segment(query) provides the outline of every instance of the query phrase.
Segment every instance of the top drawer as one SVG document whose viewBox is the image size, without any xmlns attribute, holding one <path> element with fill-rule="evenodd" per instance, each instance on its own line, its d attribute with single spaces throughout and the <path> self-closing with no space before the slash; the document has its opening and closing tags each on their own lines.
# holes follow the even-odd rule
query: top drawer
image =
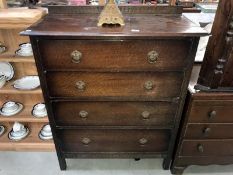
<svg viewBox="0 0 233 175">
<path fill-rule="evenodd" d="M 207 101 L 203 100 L 204 101 L 199 100 L 201 101 L 195 101 L 193 102 L 189 118 L 189 122 L 193 123 L 197 123 L 201 122 L 206 123 L 233 123 L 233 101 L 223 100 L 216 100 L 218 101 L 212 100 Z"/>
<path fill-rule="evenodd" d="M 180 70 L 184 68 L 187 64 L 188 60 L 187 56 L 190 49 L 191 44 L 191 40 L 179 40 L 142 40 L 122 41 L 118 41 L 74 40 L 40 40 L 39 45 L 40 53 L 42 57 L 42 61 L 45 69 L 82 70 L 90 69 L 119 70 L 133 70 L 142 71 L 149 70 L 153 71 L 160 70 Z"/>
</svg>

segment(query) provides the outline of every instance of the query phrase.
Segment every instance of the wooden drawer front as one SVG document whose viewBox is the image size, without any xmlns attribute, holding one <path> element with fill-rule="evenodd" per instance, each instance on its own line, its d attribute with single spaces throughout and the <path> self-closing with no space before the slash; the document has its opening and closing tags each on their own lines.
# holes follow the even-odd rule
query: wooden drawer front
<svg viewBox="0 0 233 175">
<path fill-rule="evenodd" d="M 233 139 L 233 124 L 189 124 L 186 130 L 185 137 L 185 138 L 190 139 L 201 139 L 205 138 L 210 139 Z"/>
<path fill-rule="evenodd" d="M 233 123 L 233 101 L 223 101 L 225 100 L 219 101 L 213 101 L 209 100 L 211 101 L 194 101 L 193 103 L 193 107 L 192 107 L 189 119 L 189 122 L 193 122 L 193 123 L 197 122 L 201 122 L 212 123 L 210 122 L 217 123 Z"/>
<path fill-rule="evenodd" d="M 98 41 L 92 40 L 88 41 L 80 40 L 40 40 L 39 43 L 40 52 L 41 54 L 43 63 L 46 69 L 72 69 L 76 70 L 87 69 L 93 69 L 129 70 L 131 69 L 140 71 L 145 70 L 149 70 L 154 71 L 158 69 L 167 69 L 178 70 L 182 69 L 187 66 L 188 60 L 188 54 L 191 44 L 190 40 L 147 40 L 143 41 L 139 40 L 127 41 Z M 71 53 L 75 50 L 79 51 L 82 55 L 79 63 L 74 63 L 71 58 Z M 151 51 L 156 51 L 158 54 L 158 60 L 154 63 L 150 63 L 148 60 L 148 53 Z"/>
<path fill-rule="evenodd" d="M 228 156 L 233 155 L 233 140 L 199 140 L 201 141 L 195 140 L 188 140 L 190 141 L 184 140 L 186 141 L 183 141 L 181 150 L 180 155 L 183 156 Z"/>
<path fill-rule="evenodd" d="M 161 102 L 75 102 L 73 101 L 65 102 L 60 101 L 60 102 L 53 102 L 54 116 L 58 126 L 75 126 L 79 125 L 84 126 L 88 125 L 93 126 L 99 126 L 103 125 L 110 126 L 138 126 L 142 125 L 143 126 L 162 125 L 164 126 L 173 124 L 173 119 L 175 115 L 177 105 L 171 103 Z"/>
<path fill-rule="evenodd" d="M 59 130 L 59 138 L 61 138 L 62 143 L 64 152 L 166 152 L 168 148 L 169 138 L 169 130 L 93 130 L 84 129 L 82 130 Z"/>
<path fill-rule="evenodd" d="M 79 99 L 87 97 L 100 97 L 111 98 L 116 99 L 116 97 L 127 98 L 131 97 L 134 100 L 139 99 L 147 99 L 145 100 L 176 97 L 180 96 L 180 92 L 182 81 L 182 73 L 101 73 L 67 72 L 68 73 L 59 72 L 55 73 L 50 71 L 47 75 L 49 93 L 51 97 L 79 97 Z M 149 89 L 145 89 L 146 85 Z"/>
<path fill-rule="evenodd" d="M 183 166 L 194 165 L 209 165 L 218 164 L 220 165 L 233 164 L 233 156 L 229 156 L 231 155 L 227 156 L 215 156 L 199 157 L 178 157 L 176 160 L 176 164 L 181 167 Z"/>
</svg>

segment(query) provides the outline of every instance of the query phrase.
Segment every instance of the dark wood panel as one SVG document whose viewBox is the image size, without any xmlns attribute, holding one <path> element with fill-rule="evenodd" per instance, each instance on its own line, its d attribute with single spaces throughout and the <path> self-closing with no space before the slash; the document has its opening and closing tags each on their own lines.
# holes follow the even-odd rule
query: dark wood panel
<svg viewBox="0 0 233 175">
<path fill-rule="evenodd" d="M 201 86 L 197 88 L 207 91 L 211 89 L 216 89 L 222 91 L 227 89 L 232 91 L 233 85 L 233 68 L 232 70 L 233 62 L 232 46 L 233 34 L 232 32 L 233 28 L 233 0 L 223 0 L 219 2 L 219 3 L 211 33 L 212 33 L 208 43 L 199 78 L 197 83 Z"/>
<path fill-rule="evenodd" d="M 207 157 L 179 157 L 177 160 L 177 165 L 180 166 L 197 165 L 217 165 L 215 164 L 222 165 L 233 164 L 233 156 L 209 156 Z"/>
<path fill-rule="evenodd" d="M 38 23 L 22 33 L 22 34 L 26 35 L 35 36 L 55 36 L 58 40 L 58 37 L 70 36 L 75 37 L 89 39 L 146 39 L 144 38 L 151 39 L 165 37 L 195 37 L 206 36 L 207 32 L 189 20 L 185 17 L 178 15 L 165 15 L 143 14 L 139 15 L 131 14 L 127 14 L 124 16 L 125 20 L 125 26 L 117 27 L 98 27 L 97 25 L 98 15 L 88 14 L 75 14 L 71 15 L 67 14 L 60 15 L 52 14 L 45 17 L 43 21 Z M 81 7 L 75 7 L 78 8 L 83 8 Z"/>
<path fill-rule="evenodd" d="M 77 70 L 77 71 L 89 69 L 93 71 L 97 69 L 124 71 L 128 71 L 132 70 L 143 71 L 148 70 L 152 71 L 161 70 L 183 70 L 187 66 L 188 62 L 188 52 L 189 54 L 191 40 L 141 40 L 136 42 L 134 41 L 109 41 L 87 40 L 40 40 L 39 42 L 40 52 L 45 69 L 73 70 Z M 71 53 L 76 50 L 79 51 L 82 55 L 79 63 L 74 63 L 71 57 Z M 157 61 L 151 62 L 148 58 L 148 54 L 152 51 L 156 51 L 158 55 Z"/>
<path fill-rule="evenodd" d="M 192 105 L 191 112 L 189 118 L 189 122 L 193 123 L 197 122 L 216 123 L 216 122 L 223 123 L 233 123 L 233 117 L 232 119 L 233 109 L 233 101 L 229 100 L 228 102 L 227 100 L 225 101 L 221 100 L 217 101 L 212 100 L 200 101 L 197 100 L 193 102 L 193 107 Z"/>
<path fill-rule="evenodd" d="M 177 104 L 164 102 L 89 102 L 67 101 L 58 101 L 52 103 L 54 111 L 54 117 L 56 122 L 58 126 L 146 126 L 154 126 L 158 125 L 167 126 L 167 125 L 171 126 L 173 123 L 175 115 L 177 108 Z"/>
<path fill-rule="evenodd" d="M 146 73 L 90 73 L 76 72 L 78 73 L 70 72 L 48 72 L 47 75 L 48 89 L 51 97 L 78 97 L 79 99 L 87 97 L 114 97 L 115 100 L 120 97 L 134 99 L 134 100 L 139 99 L 156 100 L 154 99 L 168 98 L 179 97 L 181 88 L 182 80 L 182 73 L 154 73 L 150 72 Z M 152 83 L 151 89 L 146 89 L 145 87 L 148 82 Z M 77 82 L 82 85 L 80 86 L 76 86 Z M 69 79 L 67 82 L 67 77 Z"/>
<path fill-rule="evenodd" d="M 61 130 L 57 131 L 62 142 L 62 150 L 65 152 L 166 152 L 168 148 L 169 130 L 92 130 L 85 129 L 81 130 Z"/>
<path fill-rule="evenodd" d="M 181 146 L 180 156 L 221 156 L 228 156 L 233 155 L 233 140 L 188 140 L 190 141 L 184 140 Z"/>
<path fill-rule="evenodd" d="M 210 139 L 233 139 L 233 124 L 188 124 L 185 135 L 185 138 L 190 139 L 205 139 L 203 138 Z"/>
<path fill-rule="evenodd" d="M 167 14 L 173 14 L 177 15 L 182 13 L 182 9 L 184 9 L 180 6 L 160 6 L 159 3 L 156 7 L 154 6 L 133 6 L 121 5 L 119 4 L 118 6 L 120 10 L 123 14 Z M 104 6 L 99 5 L 97 6 L 79 6 L 79 8 L 78 8 L 75 6 L 50 6 L 48 7 L 50 15 L 51 14 L 61 14 L 59 13 L 68 14 L 91 14 L 95 15 L 100 14 L 100 13 L 103 9 Z"/>
</svg>

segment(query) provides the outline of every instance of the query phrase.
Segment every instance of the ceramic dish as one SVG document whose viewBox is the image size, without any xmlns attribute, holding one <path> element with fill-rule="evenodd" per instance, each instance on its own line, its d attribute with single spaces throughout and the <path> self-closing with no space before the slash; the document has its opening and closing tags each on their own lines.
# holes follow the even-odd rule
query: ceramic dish
<svg viewBox="0 0 233 175">
<path fill-rule="evenodd" d="M 6 81 L 6 79 L 5 75 L 0 75 L 0 88 L 1 88 L 5 85 Z"/>
<path fill-rule="evenodd" d="M 3 45 L 0 43 L 0 54 L 5 52 L 7 48 Z"/>
<path fill-rule="evenodd" d="M 14 130 L 11 130 L 11 131 L 8 136 L 10 140 L 19 141 L 27 137 L 29 133 L 29 129 L 27 128 L 24 129 L 26 130 L 22 132 L 22 131 L 16 133 L 12 131 Z"/>
<path fill-rule="evenodd" d="M 43 126 L 39 134 L 39 138 L 43 140 L 49 140 L 53 138 L 50 125 L 48 124 L 44 126 Z"/>
<path fill-rule="evenodd" d="M 44 103 L 40 103 L 36 104 L 33 108 L 32 113 L 33 116 L 38 118 L 42 118 L 47 116 L 47 111 Z"/>
<path fill-rule="evenodd" d="M 2 136 L 4 134 L 5 128 L 4 126 L 0 125 L 0 136 Z"/>
<path fill-rule="evenodd" d="M 13 78 L 14 74 L 14 70 L 12 66 L 9 62 L 0 62 L 0 74 L 5 76 L 7 81 L 11 80 Z"/>
<path fill-rule="evenodd" d="M 11 101 L 4 103 L 1 109 L 0 110 L 0 115 L 7 116 L 12 116 L 17 114 L 22 111 L 23 107 L 24 106 L 20 103 L 15 102 Z"/>
<path fill-rule="evenodd" d="M 21 49 L 19 49 L 14 53 L 19 56 L 26 57 L 33 56 L 33 52 L 32 51 L 30 52 L 26 52 Z"/>
<path fill-rule="evenodd" d="M 32 90 L 38 88 L 40 85 L 39 77 L 37 76 L 26 76 L 22 78 L 15 81 L 14 80 L 13 87 L 20 90 Z"/>
</svg>

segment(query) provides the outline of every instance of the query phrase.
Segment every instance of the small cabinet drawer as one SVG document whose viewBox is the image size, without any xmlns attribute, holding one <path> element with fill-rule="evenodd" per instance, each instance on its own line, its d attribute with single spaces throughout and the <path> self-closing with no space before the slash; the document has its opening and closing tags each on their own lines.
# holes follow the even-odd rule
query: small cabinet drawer
<svg viewBox="0 0 233 175">
<path fill-rule="evenodd" d="M 168 69 L 166 70 L 180 70 L 187 66 L 188 60 L 188 55 L 191 45 L 189 40 L 146 40 L 116 41 L 78 40 L 40 40 L 39 43 L 40 54 L 42 57 L 42 63 L 46 69 L 57 69 L 74 70 L 89 69 L 93 70 L 97 69 L 120 70 L 136 70 L 140 71 L 151 70 L 151 71 Z"/>
<path fill-rule="evenodd" d="M 215 101 L 209 100 L 207 101 L 195 101 L 193 102 L 189 118 L 189 122 L 194 123 L 202 122 L 205 123 L 233 123 L 233 101 L 229 101 L 225 100 Z"/>
<path fill-rule="evenodd" d="M 54 116 L 57 125 L 60 126 L 147 126 L 160 125 L 165 126 L 173 124 L 177 106 L 177 104 L 166 102 L 89 102 L 67 101 L 53 101 L 52 104 Z"/>
<path fill-rule="evenodd" d="M 182 143 L 181 147 L 180 156 L 226 156 L 233 155 L 233 140 L 231 139 L 227 140 L 188 140 L 184 140 Z"/>
<path fill-rule="evenodd" d="M 118 99 L 147 100 L 152 100 L 169 99 L 179 97 L 181 88 L 182 80 L 182 73 L 167 72 L 159 73 L 161 72 L 135 73 L 100 73 L 78 72 L 48 72 L 47 75 L 47 80 L 49 93 L 50 97 L 77 97 L 80 99 L 87 98 L 102 97 L 102 99 L 106 99 L 106 98 L 115 100 Z"/>
<path fill-rule="evenodd" d="M 233 139 L 233 124 L 188 124 L 185 134 L 185 138 L 190 139 L 204 139 L 202 138 L 211 139 Z"/>
<path fill-rule="evenodd" d="M 70 129 L 68 130 L 58 130 L 58 135 L 61 140 L 62 144 L 62 151 L 65 152 L 156 152 L 161 153 L 167 151 L 168 147 L 170 131 L 168 130 L 113 130 L 109 129 L 101 130 L 91 129 L 93 130 L 83 129 L 76 130 L 74 129 Z"/>
</svg>

